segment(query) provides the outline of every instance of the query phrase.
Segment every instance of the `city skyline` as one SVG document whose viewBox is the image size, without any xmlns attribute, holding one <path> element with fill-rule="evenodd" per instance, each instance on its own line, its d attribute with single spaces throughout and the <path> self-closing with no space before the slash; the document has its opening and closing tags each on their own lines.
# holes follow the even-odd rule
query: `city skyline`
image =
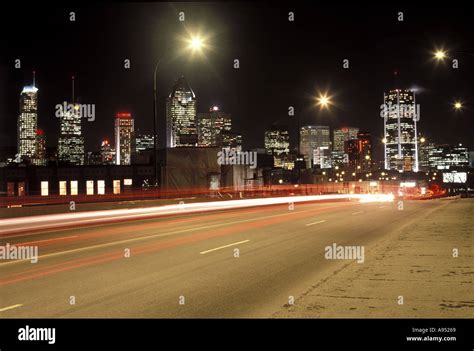
<svg viewBox="0 0 474 351">
<path fill-rule="evenodd" d="M 359 138 L 359 128 L 346 126 L 331 128 L 327 126 L 308 125 L 299 127 L 299 144 L 292 146 L 288 125 L 277 123 L 265 128 L 263 141 L 267 153 L 275 157 L 274 167 L 289 169 L 294 167 L 295 157 L 299 154 L 304 157 L 307 169 L 319 165 L 320 168 L 331 168 L 337 165 L 359 164 L 357 169 L 361 169 L 360 164 L 367 163 L 363 168 L 368 172 L 376 162 L 383 161 L 385 170 L 413 171 L 418 173 L 421 154 L 427 146 L 439 152 L 442 157 L 449 158 L 450 151 L 445 154 L 437 150 L 460 150 L 453 160 L 453 165 L 469 163 L 469 155 L 464 161 L 463 150 L 470 151 L 462 143 L 446 144 L 431 141 L 427 143 L 422 131 L 417 130 L 416 125 L 420 117 L 420 106 L 416 103 L 415 90 L 394 89 L 384 93 L 384 102 L 380 107 L 380 116 L 383 120 L 384 137 L 380 142 L 385 154 L 380 161 L 373 157 L 373 139 L 371 134 L 364 131 L 366 142 Z M 196 112 L 197 97 L 183 75 L 177 78 L 166 101 L 167 107 L 167 147 L 192 147 L 215 146 L 236 148 L 241 151 L 242 135 L 231 131 L 231 115 L 220 111 L 219 106 L 212 106 L 208 112 Z M 100 151 L 96 150 L 84 150 L 84 138 L 81 133 L 83 117 L 95 121 L 95 114 L 91 115 L 90 106 L 75 103 L 75 78 L 73 75 L 71 102 L 56 106 L 56 115 L 59 119 L 60 131 L 56 150 L 58 161 L 72 165 L 103 164 L 87 156 L 103 153 L 104 138 L 101 142 Z M 35 71 L 33 71 L 33 84 L 24 86 L 21 93 L 19 114 L 17 124 L 17 153 L 13 159 L 17 162 L 24 158 L 36 165 L 46 165 L 48 156 L 46 149 L 46 137 L 44 131 L 38 127 L 38 92 Z M 115 117 L 114 139 L 115 143 L 115 165 L 132 165 L 132 153 L 140 153 L 135 147 L 136 142 L 147 135 L 134 130 L 134 119 L 129 112 L 116 112 Z M 280 130 L 285 132 L 284 140 L 285 146 L 280 150 L 269 144 L 278 144 L 279 135 L 274 135 L 275 141 L 270 141 L 269 133 Z M 351 154 L 356 150 L 363 151 L 362 143 L 368 143 L 368 155 L 366 160 L 356 161 L 360 156 Z M 431 152 L 425 151 L 425 168 L 432 167 L 434 161 L 430 161 Z M 318 134 L 321 130 L 325 130 L 326 141 L 322 143 Z M 178 134 L 187 142 L 183 143 L 172 142 Z M 121 120 L 128 125 L 119 126 Z M 25 138 L 30 133 L 34 138 Z M 27 152 L 27 147 L 35 151 Z M 153 133 L 149 138 L 153 142 Z M 436 163 L 450 162 L 444 160 Z M 97 156 L 103 160 L 104 156 Z"/>
<path fill-rule="evenodd" d="M 474 176 L 474 6 L 450 3 L 422 5 L 398 1 L 383 5 L 340 0 L 323 4 L 307 0 L 303 2 L 129 2 L 26 5 L 18 1 L 2 12 L 0 35 L 6 35 L 6 49 L 0 57 L 0 251 L 0 313 L 6 324 L 0 349 L 51 348 L 69 349 L 68 344 L 90 348 L 92 340 L 118 341 L 120 345 L 157 342 L 157 319 L 304 319 L 313 324 L 320 345 L 347 339 L 349 349 L 387 344 L 402 349 L 472 347 L 472 323 Z M 108 337 L 94 323 L 109 324 L 120 333 Z"/>
<path fill-rule="evenodd" d="M 450 43 L 445 34 L 436 38 L 436 33 L 442 33 L 443 22 L 438 23 L 429 41 L 422 40 L 425 30 L 414 31 L 416 24 L 408 18 L 402 23 L 397 22 L 390 7 L 373 9 L 383 18 L 374 19 L 367 13 L 350 14 L 345 8 L 339 15 L 350 20 L 336 28 L 323 21 L 321 26 L 327 38 L 323 55 L 316 47 L 310 51 L 296 49 L 304 39 L 290 41 L 290 37 L 302 31 L 291 27 L 283 8 L 277 8 L 265 13 L 269 21 L 282 23 L 276 29 L 272 47 L 255 45 L 268 34 L 260 32 L 258 39 L 248 41 L 246 31 L 237 39 L 236 19 L 225 22 L 233 8 L 232 4 L 220 4 L 209 11 L 215 15 L 205 16 L 196 10 L 195 4 L 180 4 L 188 19 L 183 24 L 176 21 L 177 8 L 171 9 L 162 4 L 148 4 L 138 9 L 134 7 L 128 16 L 130 24 L 139 18 L 156 31 L 166 28 L 154 42 L 157 49 L 145 54 L 121 46 L 112 46 L 126 30 L 131 35 L 143 34 L 142 25 L 135 28 L 120 25 L 107 49 L 108 69 L 96 72 L 105 63 L 104 59 L 94 58 L 79 70 L 76 57 L 65 61 L 49 62 L 40 50 L 21 48 L 15 56 L 15 49 L 8 51 L 12 56 L 2 62 L 0 74 L 5 77 L 0 96 L 4 98 L 2 118 L 6 130 L 11 130 L 13 117 L 18 114 L 17 93 L 13 94 L 15 87 L 20 90 L 31 78 L 31 70 L 37 70 L 37 85 L 41 90 L 38 116 L 47 136 L 47 146 L 53 146 L 59 129 L 52 117 L 55 104 L 68 99 L 68 80 L 75 74 L 79 102 L 96 104 L 97 119 L 92 123 L 83 123 L 87 150 L 97 150 L 103 138 L 113 138 L 113 131 L 97 134 L 105 128 L 118 110 L 129 110 L 136 118 L 137 127 L 147 132 L 152 130 L 152 109 L 149 103 L 152 65 L 144 64 L 149 60 L 155 60 L 166 45 L 174 43 L 179 35 L 188 27 L 201 28 L 204 20 L 210 21 L 203 30 L 212 33 L 212 50 L 206 57 L 191 61 L 185 57 L 168 59 L 158 73 L 158 140 L 161 144 L 165 139 L 165 98 L 173 81 L 183 73 L 198 93 L 197 112 L 204 112 L 211 106 L 216 105 L 233 114 L 235 128 L 244 135 L 244 149 L 250 149 L 263 146 L 262 134 L 265 128 L 275 122 L 290 124 L 292 144 L 296 143 L 295 121 L 287 116 L 288 107 L 293 106 L 301 124 L 329 125 L 333 128 L 354 125 L 371 133 L 374 139 L 374 154 L 379 160 L 383 155 L 378 143 L 383 136 L 383 129 L 377 119 L 382 92 L 396 87 L 406 89 L 416 86 L 417 99 L 422 107 L 421 127 L 427 140 L 439 143 L 465 143 L 470 149 L 474 148 L 467 132 L 472 125 L 467 76 L 471 70 L 468 59 L 461 55 L 459 68 L 455 70 L 448 65 L 432 61 L 432 52 L 438 45 L 454 50 L 466 46 L 469 31 L 460 31 L 456 42 Z M 390 24 L 388 31 L 398 31 L 402 39 L 410 32 L 414 40 L 410 42 L 395 41 L 385 45 L 377 44 L 378 49 L 370 60 L 361 60 L 361 50 L 346 45 L 351 35 L 344 29 L 357 23 L 356 18 L 369 18 L 370 22 L 357 27 L 359 33 L 371 33 L 362 43 L 369 45 L 371 36 L 377 36 L 368 30 L 383 20 Z M 334 106 L 328 111 L 314 108 L 311 99 L 319 90 L 333 93 Z M 304 70 L 296 68 L 289 70 L 274 69 L 274 65 L 291 64 L 288 55 L 302 60 L 308 75 L 300 76 Z M 258 26 L 256 20 L 263 8 L 254 5 L 244 17 L 254 28 Z M 376 77 L 362 80 L 355 78 L 367 68 L 378 69 L 381 65 L 385 66 Z M 276 62 L 267 59 L 275 46 L 282 47 L 291 42 L 288 54 L 274 56 Z M 268 86 L 274 97 L 273 104 L 266 100 L 258 101 L 258 90 Z M 91 5 L 92 15 L 87 20 L 92 27 L 100 23 L 93 17 L 101 13 L 101 5 Z M 425 16 L 429 20 L 423 24 L 431 28 L 441 9 L 435 7 Z M 393 46 L 406 53 L 382 60 L 383 52 Z M 12 147 L 15 142 L 10 134 L 3 132 L 1 147 Z M 335 15 L 334 9 L 329 5 L 311 14 L 320 17 L 323 10 L 330 17 Z M 463 99 L 467 107 L 462 111 L 452 110 L 452 102 Z M 443 33 L 455 32 L 467 25 L 461 14 L 456 26 Z M 105 78 L 103 88 L 92 86 L 90 77 Z M 296 21 L 308 23 L 305 13 L 299 12 L 295 6 Z M 159 16 L 154 24 L 143 9 L 148 9 Z M 21 69 L 12 68 L 16 55 L 22 59 Z M 127 5 L 107 9 L 122 15 Z M 48 47 L 57 41 L 52 39 L 41 39 L 36 45 L 43 43 Z M 78 9 L 75 25 L 81 26 L 80 15 L 84 9 Z M 91 45 L 98 40 L 82 33 L 82 41 L 91 39 Z M 318 58 L 312 65 L 304 64 L 313 58 L 315 52 L 319 52 Z M 241 67 L 237 70 L 233 66 L 233 58 L 239 58 Z M 285 93 L 278 91 L 282 84 L 293 88 Z M 349 60 L 349 69 L 344 70 L 342 61 L 346 56 Z M 130 70 L 123 69 L 125 58 L 130 60 Z M 66 14 L 58 10 L 51 15 L 60 18 Z M 106 32 L 109 27 L 106 21 L 99 24 Z M 41 30 L 48 34 L 50 29 L 46 24 Z M 417 14 L 416 9 L 408 7 L 412 16 Z M 12 36 L 12 49 L 19 46 Z M 255 127 L 253 121 L 257 118 L 262 121 Z M 447 125 L 441 129 L 439 121 L 445 121 Z M 352 98 L 356 90 L 359 94 L 357 99 Z M 70 28 L 72 37 L 77 29 Z M 280 30 L 286 33 L 282 36 L 277 35 Z M 326 74 L 317 73 L 324 68 Z M 270 72 L 279 73 L 269 77 Z M 145 42 L 151 44 L 145 35 Z"/>
</svg>

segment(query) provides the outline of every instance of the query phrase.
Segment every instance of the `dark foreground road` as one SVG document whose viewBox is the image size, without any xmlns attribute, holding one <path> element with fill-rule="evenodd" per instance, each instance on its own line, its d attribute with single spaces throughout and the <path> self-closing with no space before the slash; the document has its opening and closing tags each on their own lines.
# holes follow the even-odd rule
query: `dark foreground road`
<svg viewBox="0 0 474 351">
<path fill-rule="evenodd" d="M 403 210 L 398 210 L 397 202 L 364 204 L 352 202 L 296 204 L 293 210 L 286 205 L 230 210 L 211 213 L 179 215 L 167 217 L 93 226 L 2 238 L 2 245 L 38 245 L 40 258 L 36 264 L 26 261 L 1 261 L 0 266 L 0 318 L 27 317 L 269 317 L 285 310 L 293 297 L 297 303 L 302 295 L 316 282 L 325 282 L 337 273 L 359 264 L 354 261 L 325 259 L 325 247 L 335 244 L 364 246 L 365 260 L 380 253 L 377 248 L 380 241 L 416 225 L 450 205 L 447 201 L 429 201 L 405 202 Z M 332 299 L 335 305 L 340 304 L 340 317 L 345 317 L 345 299 Z M 314 317 L 318 317 L 318 311 L 314 310 Z"/>
</svg>

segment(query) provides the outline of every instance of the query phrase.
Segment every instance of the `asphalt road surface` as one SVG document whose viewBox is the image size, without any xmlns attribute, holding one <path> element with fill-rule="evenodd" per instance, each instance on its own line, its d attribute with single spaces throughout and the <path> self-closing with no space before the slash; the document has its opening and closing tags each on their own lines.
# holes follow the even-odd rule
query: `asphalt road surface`
<svg viewBox="0 0 474 351">
<path fill-rule="evenodd" d="M 397 202 L 383 203 L 360 203 L 355 201 L 329 203 L 297 203 L 293 209 L 287 205 L 267 206 L 194 214 L 180 214 L 165 217 L 54 230 L 49 232 L 2 237 L 2 245 L 39 246 L 39 262 L 1 260 L 0 265 L 0 318 L 75 317 L 268 317 L 282 309 L 293 296 L 296 300 L 309 285 L 329 278 L 347 264 L 347 260 L 329 260 L 325 258 L 325 246 L 334 245 L 364 246 L 367 254 L 374 243 L 395 231 L 417 222 L 422 215 L 443 205 L 441 201 L 421 201 L 405 202 L 403 210 L 398 209 Z"/>
</svg>

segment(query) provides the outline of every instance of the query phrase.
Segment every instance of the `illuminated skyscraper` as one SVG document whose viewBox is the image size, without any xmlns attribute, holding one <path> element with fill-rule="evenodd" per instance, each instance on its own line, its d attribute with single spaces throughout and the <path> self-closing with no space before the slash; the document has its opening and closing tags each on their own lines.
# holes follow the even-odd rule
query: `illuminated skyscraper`
<svg viewBox="0 0 474 351">
<path fill-rule="evenodd" d="M 104 139 L 101 144 L 101 149 L 100 153 L 101 157 L 101 163 L 104 164 L 114 164 L 115 162 L 115 149 L 111 147 L 111 146 L 108 140 Z"/>
<path fill-rule="evenodd" d="M 370 133 L 364 132 L 359 132 L 356 139 L 352 139 L 345 142 L 345 146 L 344 151 L 348 156 L 348 165 L 351 171 L 360 172 L 369 172 L 372 168 L 372 148 L 371 137 Z"/>
<path fill-rule="evenodd" d="M 224 131 L 229 132 L 231 131 L 231 115 L 225 112 L 221 112 L 217 106 L 213 106 L 207 113 L 200 113 L 197 115 L 198 131 L 198 146 L 218 146 L 218 137 L 220 133 Z"/>
<path fill-rule="evenodd" d="M 359 161 L 360 171 L 367 172 L 372 170 L 373 163 L 372 146 L 372 138 L 370 133 L 362 131 L 360 131 L 357 136 L 359 156 Z"/>
<path fill-rule="evenodd" d="M 469 165 L 469 149 L 461 144 L 451 145 L 445 145 L 437 145 L 429 151 L 429 161 L 431 169 L 446 170 L 460 168 L 467 168 Z"/>
<path fill-rule="evenodd" d="M 313 157 L 313 166 L 314 166 L 321 169 L 331 168 L 332 164 L 332 155 L 329 146 L 318 146 L 315 150 L 314 148 Z"/>
<path fill-rule="evenodd" d="M 384 141 L 385 169 L 395 169 L 400 172 L 405 171 L 413 171 L 417 172 L 419 168 L 418 161 L 417 121 L 420 116 L 419 108 L 417 108 L 414 91 L 396 89 L 384 94 L 384 103 L 382 106 L 382 115 L 384 122 Z"/>
<path fill-rule="evenodd" d="M 44 131 L 41 129 L 37 129 L 36 136 L 36 151 L 35 156 L 32 162 L 36 165 L 42 166 L 46 165 L 47 161 L 46 156 L 46 140 Z"/>
<path fill-rule="evenodd" d="M 350 127 L 344 127 L 340 128 L 337 128 L 333 130 L 333 151 L 338 152 L 344 152 L 345 142 L 357 139 L 357 137 L 359 130 L 358 128 Z"/>
<path fill-rule="evenodd" d="M 35 157 L 36 152 L 37 128 L 38 117 L 37 113 L 38 109 L 38 99 L 37 94 L 39 89 L 35 87 L 35 82 L 33 77 L 33 86 L 25 86 L 22 91 L 20 97 L 20 111 L 17 123 L 17 139 L 18 151 L 17 155 L 19 160 L 30 160 Z"/>
<path fill-rule="evenodd" d="M 300 152 L 304 157 L 306 161 L 308 167 L 310 167 L 316 163 L 320 164 L 321 160 L 318 152 L 318 162 L 314 161 L 315 150 L 319 148 L 324 148 L 317 151 L 324 150 L 328 150 L 330 146 L 330 131 L 328 126 L 308 125 L 300 128 Z M 327 157 L 327 152 L 325 154 Z"/>
<path fill-rule="evenodd" d="M 167 121 L 166 130 L 166 146 L 169 148 L 185 146 L 197 146 L 198 141 L 196 123 L 196 96 L 183 76 L 181 76 L 175 83 L 172 90 L 167 99 L 166 106 Z"/>
<path fill-rule="evenodd" d="M 60 161 L 67 162 L 71 164 L 80 165 L 84 165 L 84 138 L 82 137 L 81 124 L 81 118 L 76 109 L 61 112 L 60 119 L 60 135 L 58 141 L 58 157 Z"/>
<path fill-rule="evenodd" d="M 134 145 L 133 152 L 138 153 L 142 152 L 146 150 L 153 150 L 154 146 L 154 138 L 152 134 L 146 134 L 136 133 L 134 139 Z"/>
<path fill-rule="evenodd" d="M 115 123 L 115 135 L 116 157 L 116 165 L 131 165 L 132 141 L 132 137 L 134 130 L 134 121 L 130 113 L 126 112 L 120 112 L 116 114 Z"/>
<path fill-rule="evenodd" d="M 430 143 L 424 142 L 426 143 L 420 143 L 419 148 L 419 169 L 425 171 L 430 169 L 430 156 L 435 148 L 435 144 L 434 143 Z"/>
<path fill-rule="evenodd" d="M 220 148 L 236 151 L 242 151 L 242 135 L 234 132 L 226 131 L 221 131 L 216 138 L 217 144 Z"/>
<path fill-rule="evenodd" d="M 58 142 L 58 157 L 60 161 L 76 165 L 84 165 L 84 139 L 82 135 L 82 122 L 81 113 L 79 105 L 75 103 L 74 92 L 74 77 L 72 77 L 72 98 L 71 103 L 64 102 L 64 105 L 57 105 L 56 115 L 60 121 L 60 132 Z"/>
<path fill-rule="evenodd" d="M 289 151 L 289 135 L 288 128 L 284 127 L 278 127 L 274 126 L 265 132 L 265 139 L 264 141 L 267 154 L 273 155 L 274 159 L 274 167 L 283 167 L 285 161 L 288 157 Z"/>
</svg>

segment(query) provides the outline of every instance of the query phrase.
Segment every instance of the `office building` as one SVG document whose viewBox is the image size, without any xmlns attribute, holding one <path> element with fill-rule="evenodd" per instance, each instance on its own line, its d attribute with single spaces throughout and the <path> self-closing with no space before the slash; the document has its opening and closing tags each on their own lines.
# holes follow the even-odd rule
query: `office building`
<svg viewBox="0 0 474 351">
<path fill-rule="evenodd" d="M 154 138 L 152 134 L 146 134 L 136 133 L 133 142 L 134 140 L 134 148 L 133 148 L 135 153 L 139 153 L 142 152 L 146 150 L 153 150 L 154 146 Z"/>
<path fill-rule="evenodd" d="M 282 167 L 286 163 L 286 159 L 289 153 L 289 132 L 287 127 L 283 126 L 275 126 L 265 131 L 264 143 L 267 154 L 274 156 L 274 167 Z"/>
<path fill-rule="evenodd" d="M 408 171 L 412 171 L 417 172 L 419 168 L 418 153 L 417 128 L 417 122 L 420 117 L 419 106 L 416 105 L 415 91 L 407 90 L 395 89 L 384 94 L 384 103 L 382 106 L 382 115 L 384 123 L 384 149 L 385 169 L 390 170 L 398 170 L 399 172 Z"/>
<path fill-rule="evenodd" d="M 358 138 L 357 137 L 359 130 L 358 128 L 350 127 L 343 127 L 341 128 L 337 128 L 333 130 L 333 143 L 332 150 L 336 152 L 342 152 L 344 151 L 345 143 L 346 142 L 350 140 L 354 140 Z"/>
<path fill-rule="evenodd" d="M 209 112 L 203 113 L 198 113 L 197 117 L 198 133 L 198 146 L 218 146 L 218 138 L 221 132 L 230 132 L 232 124 L 231 121 L 231 115 L 227 113 L 220 111 L 219 107 L 214 106 L 209 109 Z"/>
<path fill-rule="evenodd" d="M 116 158 L 115 165 L 131 165 L 132 143 L 132 138 L 134 130 L 134 121 L 130 112 L 118 112 L 115 117 L 115 146 Z"/>
<path fill-rule="evenodd" d="M 175 83 L 166 101 L 166 147 L 171 148 L 185 146 L 197 146 L 198 142 L 196 122 L 196 96 L 183 76 L 181 76 Z"/>
<path fill-rule="evenodd" d="M 315 164 L 320 164 L 320 161 L 316 162 L 314 161 L 314 157 L 315 151 L 319 148 L 323 148 L 318 151 L 325 150 L 330 150 L 330 131 L 328 126 L 308 125 L 300 128 L 300 148 L 299 152 L 304 158 L 306 162 L 307 168 L 311 167 Z M 328 151 L 324 151 L 326 157 Z M 328 160 L 331 158 L 329 156 Z"/>
<path fill-rule="evenodd" d="M 37 139 L 38 111 L 38 89 L 33 81 L 33 86 L 25 86 L 22 91 L 20 97 L 20 111 L 17 122 L 17 157 L 18 161 L 26 160 L 30 160 L 34 158 L 37 151 L 36 143 Z"/>
</svg>

